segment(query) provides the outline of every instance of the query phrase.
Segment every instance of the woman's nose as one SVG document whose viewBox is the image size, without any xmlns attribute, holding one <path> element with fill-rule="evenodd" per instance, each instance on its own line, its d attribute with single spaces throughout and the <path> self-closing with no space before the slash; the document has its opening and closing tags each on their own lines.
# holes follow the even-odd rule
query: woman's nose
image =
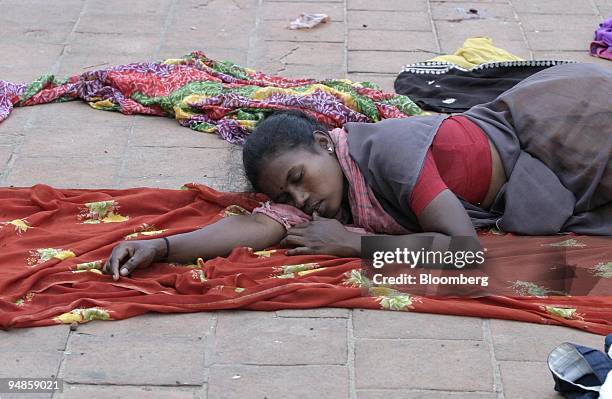
<svg viewBox="0 0 612 399">
<path fill-rule="evenodd" d="M 293 198 L 295 202 L 295 206 L 300 209 L 302 209 L 305 205 L 308 198 L 308 194 L 300 190 L 295 190 L 293 191 L 295 192 L 291 193 Z"/>
</svg>

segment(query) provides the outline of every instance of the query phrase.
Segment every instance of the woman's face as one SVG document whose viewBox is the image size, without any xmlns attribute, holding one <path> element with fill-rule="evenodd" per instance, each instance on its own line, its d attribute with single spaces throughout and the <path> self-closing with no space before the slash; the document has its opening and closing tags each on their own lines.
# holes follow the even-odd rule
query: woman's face
<svg viewBox="0 0 612 399">
<path fill-rule="evenodd" d="M 302 149 L 287 151 L 265 162 L 260 177 L 260 186 L 263 192 L 274 202 L 288 204 L 300 209 L 307 214 L 312 215 L 313 211 L 317 211 L 319 215 L 329 218 L 334 218 L 341 206 L 343 197 L 344 177 L 342 170 L 336 157 L 334 145 L 327 135 L 323 133 L 315 132 L 314 136 L 315 140 L 315 153 Z M 327 148 L 332 148 L 331 153 Z"/>
</svg>

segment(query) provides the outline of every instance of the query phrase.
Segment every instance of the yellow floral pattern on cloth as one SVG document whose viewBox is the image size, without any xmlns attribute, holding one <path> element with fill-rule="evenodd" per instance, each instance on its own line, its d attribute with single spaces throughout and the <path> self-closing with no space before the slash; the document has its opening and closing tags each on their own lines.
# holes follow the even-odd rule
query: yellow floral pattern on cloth
<svg viewBox="0 0 612 399">
<path fill-rule="evenodd" d="M 279 251 L 277 250 L 261 250 L 263 251 L 259 251 L 253 252 L 254 255 L 260 258 L 267 258 L 271 257 L 271 255 Z"/>
<path fill-rule="evenodd" d="M 124 238 L 128 240 L 139 238 L 143 236 L 147 237 L 148 236 L 153 236 L 161 234 L 169 229 L 159 229 L 154 226 L 156 225 L 151 225 L 144 223 L 136 228 L 133 233 L 126 235 Z"/>
<path fill-rule="evenodd" d="M 549 289 L 543 286 L 538 285 L 532 282 L 526 281 L 517 280 L 512 282 L 511 283 L 510 288 L 514 290 L 515 293 L 521 296 L 528 296 L 545 297 L 551 295 L 559 295 L 564 296 L 568 293 Z"/>
<path fill-rule="evenodd" d="M 361 288 L 368 288 L 373 285 L 371 281 L 366 277 L 362 271 L 363 270 L 354 269 L 345 273 L 344 277 L 345 277 L 342 284 L 347 286 Z"/>
<path fill-rule="evenodd" d="M 300 277 L 312 273 L 321 271 L 327 269 L 321 267 L 319 263 L 303 263 L 305 264 L 284 265 L 277 267 L 273 269 L 277 274 L 270 276 L 277 278 L 291 278 Z"/>
<path fill-rule="evenodd" d="M 115 200 L 107 200 L 109 201 L 104 201 L 85 203 L 79 214 L 78 219 L 84 221 L 81 223 L 86 224 L 113 223 L 128 221 L 129 217 L 118 214 L 119 206 Z"/>
<path fill-rule="evenodd" d="M 244 208 L 238 205 L 230 205 L 223 209 L 219 214 L 220 216 L 224 217 L 240 215 L 249 215 L 252 213 L 250 212 Z"/>
<path fill-rule="evenodd" d="M 612 262 L 600 262 L 592 267 L 592 273 L 596 276 L 604 278 L 612 278 Z"/>
<path fill-rule="evenodd" d="M 584 320 L 583 314 L 578 313 L 576 308 L 548 305 L 544 305 L 540 308 L 551 315 L 561 317 L 565 319 L 572 320 Z"/>
<path fill-rule="evenodd" d="M 59 323 L 67 324 L 78 323 L 84 323 L 88 322 L 92 320 L 112 320 L 110 316 L 109 311 L 102 308 L 94 307 L 90 308 L 78 308 L 66 313 L 60 315 L 52 318 Z"/>
<path fill-rule="evenodd" d="M 576 239 L 571 238 L 560 242 L 546 244 L 542 244 L 542 246 L 557 247 L 586 247 L 587 245 L 583 243 L 582 243 Z"/>
<path fill-rule="evenodd" d="M 5 222 L 0 222 L 0 226 L 5 227 L 9 226 L 10 225 L 14 227 L 14 232 L 15 230 L 16 234 L 21 235 L 27 231 L 28 229 L 33 228 L 29 224 L 25 218 L 23 219 L 17 219 Z"/>
<path fill-rule="evenodd" d="M 14 303 L 18 306 L 22 307 L 27 303 L 31 302 L 36 293 L 29 291 L 24 295 L 24 296 L 16 300 Z"/>
<path fill-rule="evenodd" d="M 50 260 L 53 258 L 61 260 L 65 260 L 76 256 L 74 252 L 67 250 L 52 248 L 41 248 L 34 251 L 30 251 L 30 257 L 27 258 L 27 262 L 29 266 L 35 266 L 41 264 Z"/>
<path fill-rule="evenodd" d="M 376 285 L 364 274 L 362 270 L 354 269 L 345 273 L 344 279 L 342 284 L 351 287 L 366 289 L 369 296 L 372 296 L 379 304 L 381 309 L 386 310 L 403 311 L 407 311 L 415 309 L 413 305 L 417 302 L 422 302 L 421 298 L 416 296 L 401 292 L 395 289 L 381 285 Z"/>
<path fill-rule="evenodd" d="M 195 264 L 191 264 L 175 263 L 177 262 L 172 263 L 168 263 L 169 266 L 181 268 L 199 269 L 203 269 L 205 266 L 205 262 L 202 258 L 198 258 Z"/>
<path fill-rule="evenodd" d="M 71 271 L 74 273 L 79 273 L 90 272 L 96 274 L 103 274 L 102 269 L 104 262 L 103 260 L 95 260 L 97 261 L 86 262 L 75 265 L 75 270 Z"/>
<path fill-rule="evenodd" d="M 394 289 L 385 287 L 371 287 L 369 290 L 369 294 L 374 297 L 379 303 L 382 309 L 387 310 L 402 311 L 413 310 L 414 308 L 413 304 L 417 299 L 417 298 L 406 293 L 402 293 Z"/>
<path fill-rule="evenodd" d="M 207 279 L 204 271 L 200 269 L 196 270 L 192 270 L 191 273 L 193 279 L 195 280 L 203 283 L 203 282 L 207 281 Z"/>
</svg>

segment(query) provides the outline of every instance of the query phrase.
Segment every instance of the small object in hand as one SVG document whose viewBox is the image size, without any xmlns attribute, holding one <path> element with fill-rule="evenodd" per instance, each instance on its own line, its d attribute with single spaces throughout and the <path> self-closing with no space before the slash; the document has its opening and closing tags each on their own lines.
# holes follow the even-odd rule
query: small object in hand
<svg viewBox="0 0 612 399">
<path fill-rule="evenodd" d="M 329 21 L 329 16 L 326 14 L 306 13 L 302 13 L 299 17 L 291 22 L 288 28 L 291 29 L 309 29 L 315 27 L 321 23 L 325 23 Z"/>
<path fill-rule="evenodd" d="M 72 322 L 70 325 L 70 331 L 76 331 L 78 328 L 78 322 Z"/>
</svg>

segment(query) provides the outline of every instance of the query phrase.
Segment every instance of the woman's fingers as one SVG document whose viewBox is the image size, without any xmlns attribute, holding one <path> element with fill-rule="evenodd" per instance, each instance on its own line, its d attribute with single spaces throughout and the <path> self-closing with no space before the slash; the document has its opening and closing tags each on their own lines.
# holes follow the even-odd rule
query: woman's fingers
<svg viewBox="0 0 612 399">
<path fill-rule="evenodd" d="M 291 234 L 288 234 L 282 241 L 281 239 L 280 245 L 281 247 L 298 246 L 305 246 L 305 241 L 303 237 Z"/>
<path fill-rule="evenodd" d="M 120 275 L 125 276 L 129 275 L 134 269 L 138 268 L 142 264 L 146 262 L 147 254 L 146 256 L 145 251 L 141 250 L 142 251 L 137 251 L 121 266 Z"/>
<path fill-rule="evenodd" d="M 286 252 L 287 255 L 310 255 L 315 254 L 318 252 L 317 251 L 311 248 L 307 247 L 296 247 L 298 248 L 291 249 Z"/>
<path fill-rule="evenodd" d="M 302 231 L 306 229 L 310 226 L 311 222 L 306 222 L 296 225 L 295 225 L 288 230 L 288 233 L 296 233 Z"/>
<path fill-rule="evenodd" d="M 153 261 L 155 257 L 155 248 L 149 242 L 145 241 L 140 242 L 136 241 L 131 243 L 122 242 L 113 249 L 111 255 L 105 263 L 102 269 L 103 273 L 108 274 L 112 274 L 114 280 L 118 280 L 122 276 L 127 276 L 134 270 L 140 267 L 149 266 Z"/>
<path fill-rule="evenodd" d="M 111 255 L 110 262 L 110 271 L 112 272 L 114 280 L 118 280 L 120 276 L 119 271 L 120 263 L 126 258 L 130 256 L 130 254 L 127 247 L 123 246 L 120 246 L 114 249 Z"/>
</svg>

